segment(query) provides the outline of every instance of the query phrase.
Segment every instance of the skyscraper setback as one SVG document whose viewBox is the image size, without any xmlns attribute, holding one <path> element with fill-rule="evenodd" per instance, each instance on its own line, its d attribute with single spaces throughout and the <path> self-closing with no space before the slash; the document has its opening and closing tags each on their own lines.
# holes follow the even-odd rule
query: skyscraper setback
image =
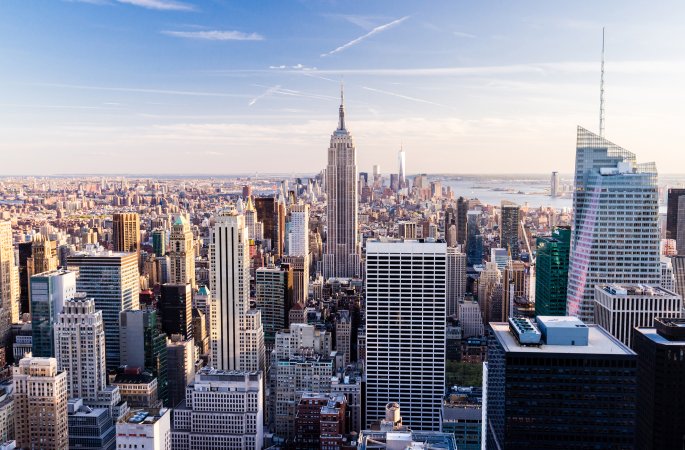
<svg viewBox="0 0 685 450">
<path fill-rule="evenodd" d="M 574 225 L 572 230 L 567 312 L 587 323 L 594 322 L 594 286 L 601 283 L 637 284 L 658 285 L 661 277 L 660 256 L 660 238 L 658 220 L 658 196 L 657 171 L 654 163 L 637 164 L 635 155 L 611 142 L 578 126 L 574 200 Z"/>
<path fill-rule="evenodd" d="M 359 241 L 358 232 L 358 194 L 356 151 L 352 137 L 345 127 L 344 98 L 341 90 L 341 103 L 339 109 L 339 122 L 338 127 L 331 136 L 330 146 L 328 150 L 328 163 L 326 171 L 327 211 L 327 231 L 326 250 L 323 260 L 325 277 L 357 277 L 360 273 Z"/>
</svg>

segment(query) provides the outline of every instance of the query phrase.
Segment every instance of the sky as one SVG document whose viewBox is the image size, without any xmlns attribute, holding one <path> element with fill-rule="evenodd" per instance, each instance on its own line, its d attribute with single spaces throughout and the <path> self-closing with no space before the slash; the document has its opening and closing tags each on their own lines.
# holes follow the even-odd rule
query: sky
<svg viewBox="0 0 685 450">
<path fill-rule="evenodd" d="M 576 125 L 598 131 L 602 27 L 606 27 L 605 137 L 637 154 L 639 162 L 655 161 L 661 173 L 685 173 L 685 86 L 685 1 L 653 1 L 418 1 L 76 0 L 1 0 L 0 5 L 0 175 L 42 175 L 76 173 L 159 174 L 316 173 L 324 167 L 330 135 L 337 126 L 340 84 L 344 83 L 347 128 L 356 140 L 359 170 L 368 171 L 377 163 L 383 173 L 396 172 L 398 148 L 406 150 L 407 173 L 571 173 L 574 165 Z"/>
</svg>

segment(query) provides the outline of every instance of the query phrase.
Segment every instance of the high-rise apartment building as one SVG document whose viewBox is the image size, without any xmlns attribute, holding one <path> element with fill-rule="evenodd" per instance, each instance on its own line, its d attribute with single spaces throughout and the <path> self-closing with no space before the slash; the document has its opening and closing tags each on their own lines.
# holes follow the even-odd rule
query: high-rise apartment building
<svg viewBox="0 0 685 450">
<path fill-rule="evenodd" d="M 52 450 L 63 450 L 68 448 L 67 383 L 67 373 L 57 369 L 57 362 L 55 358 L 25 357 L 13 368 L 14 392 L 14 406 L 15 438 L 18 448 Z"/>
<path fill-rule="evenodd" d="M 113 250 L 116 252 L 133 252 L 138 255 L 140 252 L 140 216 L 136 213 L 113 213 Z"/>
<path fill-rule="evenodd" d="M 635 155 L 605 139 L 578 126 L 575 178 L 574 205 L 574 224 L 571 237 L 567 313 L 589 323 L 594 322 L 594 287 L 598 284 L 644 284 L 654 286 L 660 283 L 660 237 L 658 219 L 658 191 L 656 166 L 652 163 L 637 164 Z"/>
<path fill-rule="evenodd" d="M 410 241 L 368 241 L 366 255 L 366 324 L 367 404 L 367 423 L 385 414 L 385 405 L 390 402 L 399 402 L 405 406 L 405 418 L 411 428 L 417 430 L 440 430 L 439 415 L 445 385 L 446 295 L 447 248 L 446 243 Z"/>
<path fill-rule="evenodd" d="M 656 318 L 652 327 L 637 327 L 634 332 L 634 347 L 638 357 L 637 369 L 638 373 L 637 417 L 636 448 L 643 450 L 672 449 L 682 448 L 685 437 L 685 409 L 681 408 L 685 401 L 685 385 L 682 381 L 685 376 L 685 360 L 682 356 L 685 352 L 685 319 L 664 319 Z"/>
<path fill-rule="evenodd" d="M 58 316 L 61 312 L 66 301 L 73 299 L 76 294 L 76 272 L 61 269 L 32 276 L 30 279 L 31 295 L 32 355 L 38 357 L 55 357 L 55 336 L 53 328 L 58 321 Z"/>
<path fill-rule="evenodd" d="M 0 347 L 8 348 L 9 342 L 8 343 L 10 324 L 19 319 L 19 300 L 20 296 L 19 281 L 19 270 L 15 263 L 11 222 L 0 220 Z"/>
<path fill-rule="evenodd" d="M 169 282 L 176 284 L 190 284 L 193 289 L 195 288 L 195 250 L 193 234 L 187 217 L 180 213 L 174 221 L 171 230 L 169 242 L 169 253 L 170 263 Z"/>
<path fill-rule="evenodd" d="M 211 341 L 212 367 L 223 370 L 246 370 L 250 371 L 263 370 L 265 366 L 264 338 L 260 310 L 250 309 L 250 268 L 248 235 L 243 216 L 232 212 L 223 212 L 217 216 L 210 246 L 210 287 L 212 295 L 211 306 Z"/>
<path fill-rule="evenodd" d="M 106 360 L 108 369 L 114 369 L 119 365 L 121 348 L 119 340 L 120 316 L 121 311 L 139 309 L 139 292 L 140 288 L 137 255 L 133 253 L 121 253 L 106 251 L 99 248 L 77 253 L 67 258 L 67 265 L 70 270 L 78 270 L 76 287 L 78 291 L 86 293 L 89 298 L 93 298 L 95 302 L 95 310 L 102 310 L 106 339 Z"/>
<path fill-rule="evenodd" d="M 627 346 L 633 348 L 634 327 L 653 327 L 655 318 L 673 319 L 681 317 L 683 304 L 681 296 L 656 286 L 635 285 L 606 285 L 600 284 L 595 286 L 595 323 L 602 327 Z"/>
<path fill-rule="evenodd" d="M 550 236 L 538 237 L 536 243 L 536 255 L 535 268 L 536 272 L 535 301 L 535 314 L 546 316 L 566 316 L 566 308 L 569 264 L 571 231 L 570 227 L 556 227 Z"/>
<path fill-rule="evenodd" d="M 263 380 L 261 372 L 223 371 L 206 367 L 196 374 L 194 382 L 187 386 L 185 401 L 174 409 L 172 436 L 172 450 L 212 450 L 216 449 L 237 450 L 261 450 L 263 446 L 264 432 Z"/>
<path fill-rule="evenodd" d="M 336 277 L 358 277 L 360 273 L 359 238 L 358 233 L 358 192 L 356 150 L 352 137 L 345 127 L 344 104 L 341 90 L 341 103 L 339 109 L 339 122 L 338 127 L 332 134 L 328 151 L 328 164 L 326 169 L 327 217 L 327 231 L 326 248 L 323 260 L 325 278 Z"/>
<path fill-rule="evenodd" d="M 512 259 L 517 260 L 520 256 L 519 226 L 520 220 L 520 206 L 510 201 L 502 201 L 501 206 L 499 230 L 500 232 L 500 246 L 508 251 Z"/>
<path fill-rule="evenodd" d="M 192 318 L 192 292 L 190 284 L 177 284 L 167 283 L 162 285 L 161 290 L 161 296 L 157 306 L 162 329 L 169 338 L 175 334 L 180 334 L 185 339 L 192 339 L 193 335 Z"/>
<path fill-rule="evenodd" d="M 447 316 L 455 316 L 458 311 L 458 303 L 464 300 L 466 289 L 466 254 L 459 252 L 457 248 L 447 246 Z"/>
<path fill-rule="evenodd" d="M 487 371 L 484 381 L 484 407 L 486 449 L 538 448 L 563 450 L 597 448 L 634 448 L 637 355 L 602 328 L 595 325 L 587 326 L 575 317 L 537 316 L 537 324 L 529 319 L 509 319 L 509 323 L 490 323 Z"/>
<path fill-rule="evenodd" d="M 69 398 L 80 398 L 87 401 L 97 401 L 100 393 L 106 386 L 107 375 L 105 349 L 105 332 L 102 311 L 96 311 L 94 300 L 87 298 L 77 298 L 65 302 L 54 329 L 55 339 L 55 354 L 58 370 L 66 372 Z"/>
</svg>

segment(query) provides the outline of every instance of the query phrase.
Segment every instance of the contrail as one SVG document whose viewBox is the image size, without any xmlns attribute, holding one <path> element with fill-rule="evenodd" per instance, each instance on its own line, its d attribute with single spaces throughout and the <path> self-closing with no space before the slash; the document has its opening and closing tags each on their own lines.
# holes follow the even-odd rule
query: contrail
<svg viewBox="0 0 685 450">
<path fill-rule="evenodd" d="M 322 57 L 330 56 L 331 55 L 340 52 L 361 42 L 374 35 L 398 25 L 408 19 L 411 16 L 406 16 L 401 18 L 380 26 L 376 27 L 366 34 L 355 39 L 329 52 L 321 54 Z"/>
</svg>

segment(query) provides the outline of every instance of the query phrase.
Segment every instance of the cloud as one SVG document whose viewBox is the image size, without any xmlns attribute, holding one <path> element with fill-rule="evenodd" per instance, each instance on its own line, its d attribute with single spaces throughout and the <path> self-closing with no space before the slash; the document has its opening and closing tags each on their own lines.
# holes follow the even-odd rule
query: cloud
<svg viewBox="0 0 685 450">
<path fill-rule="evenodd" d="M 249 106 L 253 106 L 256 102 L 260 100 L 268 97 L 272 95 L 279 90 L 281 86 L 280 85 L 276 85 L 268 88 L 261 94 L 257 96 L 250 100 L 248 104 Z"/>
<path fill-rule="evenodd" d="M 207 31 L 169 31 L 165 30 L 160 33 L 171 36 L 192 39 L 198 39 L 216 41 L 260 41 L 265 40 L 263 36 L 257 33 L 246 33 L 232 30 L 228 31 L 215 30 Z"/>
<path fill-rule="evenodd" d="M 351 47 L 360 43 L 370 37 L 374 35 L 387 30 L 395 26 L 400 24 L 409 18 L 411 16 L 406 16 L 401 18 L 385 24 L 378 26 L 374 28 L 369 32 L 364 35 L 357 38 L 329 52 L 321 54 L 322 57 L 326 57 L 345 50 Z"/>
<path fill-rule="evenodd" d="M 170 0 L 116 0 L 120 3 L 128 4 L 154 10 L 177 11 L 192 11 L 196 8 L 192 5 Z"/>
<path fill-rule="evenodd" d="M 453 109 L 452 107 L 431 101 L 419 98 L 409 96 L 397 93 L 382 90 L 365 86 L 362 86 L 362 89 L 383 94 L 416 102 Z"/>
<path fill-rule="evenodd" d="M 269 69 L 274 70 L 285 70 L 283 69 L 300 70 L 304 71 L 313 70 L 317 70 L 317 68 L 316 67 L 312 67 L 304 66 L 303 64 L 299 63 L 298 64 L 290 66 L 282 65 L 273 65 L 269 66 Z"/>
<path fill-rule="evenodd" d="M 227 97 L 240 98 L 245 96 L 241 94 L 236 94 L 217 92 L 191 91 L 174 90 L 141 88 L 129 87 L 114 87 L 104 86 L 82 85 L 59 84 L 47 83 L 36 83 L 33 85 L 43 86 L 69 88 L 70 89 L 93 90 L 97 90 L 123 92 L 175 95 L 186 96 L 215 97 Z"/>
<path fill-rule="evenodd" d="M 454 31 L 453 34 L 458 37 L 463 38 L 467 38 L 472 39 L 477 37 L 473 34 L 468 33 L 459 31 Z"/>
</svg>

